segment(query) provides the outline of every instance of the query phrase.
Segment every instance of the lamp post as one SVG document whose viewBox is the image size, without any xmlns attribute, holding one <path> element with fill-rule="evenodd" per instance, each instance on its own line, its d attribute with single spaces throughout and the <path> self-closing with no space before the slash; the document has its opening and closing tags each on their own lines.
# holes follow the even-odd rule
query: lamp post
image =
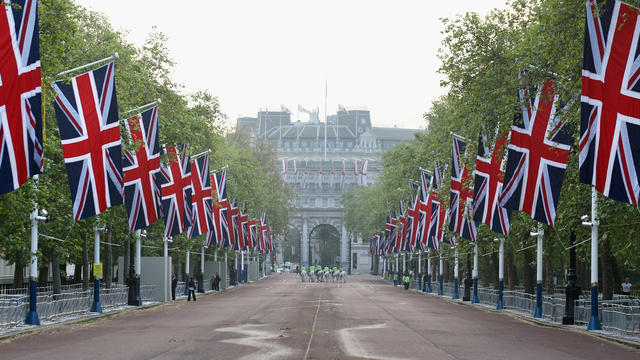
<svg viewBox="0 0 640 360">
<path fill-rule="evenodd" d="M 443 264 L 442 249 L 440 249 L 439 254 L 439 284 L 438 295 L 441 296 L 443 295 Z"/>
<path fill-rule="evenodd" d="M 432 284 L 431 286 L 432 274 L 431 255 L 431 249 L 428 249 L 427 254 L 427 285 L 426 292 L 431 294 L 432 290 Z"/>
<path fill-rule="evenodd" d="M 471 302 L 475 304 L 475 303 L 479 303 L 478 292 L 478 247 L 477 242 L 474 242 L 474 249 L 473 270 L 473 297 Z"/>
<path fill-rule="evenodd" d="M 537 242 L 536 279 L 537 280 L 536 287 L 536 306 L 533 317 L 536 318 L 542 318 L 542 253 L 544 230 L 540 224 L 537 232 L 531 232 L 529 236 L 533 236 L 537 237 Z"/>
<path fill-rule="evenodd" d="M 201 248 L 200 269 L 198 276 L 198 292 L 200 293 L 204 293 L 204 278 L 205 258 L 205 250 L 206 246 L 202 245 Z"/>
<path fill-rule="evenodd" d="M 189 292 L 190 272 L 190 250 L 186 250 L 186 258 L 185 275 L 186 273 L 185 280 L 185 288 L 184 295 L 188 297 L 189 296 Z"/>
<path fill-rule="evenodd" d="M 458 292 L 459 284 L 458 276 L 459 270 L 459 256 L 457 246 L 455 246 L 454 249 L 454 286 L 452 294 L 452 299 L 456 300 L 459 299 L 459 290 Z"/>
<path fill-rule="evenodd" d="M 102 313 L 102 310 L 100 300 L 100 281 L 102 277 L 102 265 L 100 262 L 100 233 L 106 229 L 103 227 L 94 226 L 94 298 L 92 306 L 90 312 Z"/>
<path fill-rule="evenodd" d="M 498 310 L 503 310 L 504 308 L 503 300 L 504 282 L 504 238 L 499 239 L 493 239 L 500 242 L 499 249 L 499 276 L 498 297 L 496 308 Z"/>
<path fill-rule="evenodd" d="M 34 199 L 33 204 L 34 208 L 30 215 L 31 225 L 31 249 L 30 247 L 31 256 L 29 286 L 29 310 L 24 323 L 32 325 L 41 325 L 37 311 L 37 290 L 38 268 L 37 249 L 38 251 L 38 222 L 48 222 L 48 215 L 45 209 L 40 210 L 41 215 L 39 215 L 37 203 Z M 37 189 L 37 183 L 38 175 L 34 175 L 34 189 Z"/>
<path fill-rule="evenodd" d="M 417 275 L 418 281 L 418 290 L 422 290 L 422 268 L 421 263 L 422 259 L 421 254 L 423 252 L 419 251 L 418 254 L 418 271 Z"/>
<path fill-rule="evenodd" d="M 163 298 L 165 302 L 169 301 L 170 296 L 169 291 L 171 284 L 171 276 L 169 267 L 168 256 L 168 243 L 173 241 L 172 239 L 165 236 L 163 239 L 163 250 L 164 264 L 163 268 L 164 272 L 164 282 L 165 284 L 164 289 L 164 293 Z"/>
<path fill-rule="evenodd" d="M 591 205 L 591 222 L 588 221 L 588 215 L 581 216 L 583 226 L 591 227 L 591 314 L 587 330 L 601 330 L 601 326 L 599 318 L 598 281 L 598 230 L 599 222 L 598 215 L 597 192 L 593 186 L 592 190 Z"/>
</svg>

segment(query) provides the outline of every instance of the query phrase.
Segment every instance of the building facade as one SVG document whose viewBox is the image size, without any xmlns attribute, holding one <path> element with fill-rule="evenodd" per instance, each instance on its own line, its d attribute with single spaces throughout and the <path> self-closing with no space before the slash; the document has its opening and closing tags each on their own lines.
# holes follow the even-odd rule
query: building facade
<svg viewBox="0 0 640 360">
<path fill-rule="evenodd" d="M 346 232 L 343 219 L 343 208 L 340 202 L 342 193 L 360 186 L 370 186 L 376 182 L 382 170 L 380 161 L 383 152 L 396 145 L 414 139 L 414 133 L 422 131 L 415 129 L 387 128 L 373 127 L 369 111 L 361 108 L 351 108 L 328 116 L 326 123 L 319 120 L 317 112 L 310 112 L 308 122 L 292 121 L 290 113 L 274 111 L 260 111 L 256 117 L 237 118 L 237 130 L 250 133 L 252 137 L 269 141 L 276 147 L 278 155 L 278 166 L 282 171 L 283 178 L 297 193 L 290 216 L 290 234 L 293 242 L 282 239 L 277 262 L 286 261 L 298 262 L 303 265 L 341 266 L 355 274 L 369 272 L 371 267 L 368 244 Z"/>
</svg>

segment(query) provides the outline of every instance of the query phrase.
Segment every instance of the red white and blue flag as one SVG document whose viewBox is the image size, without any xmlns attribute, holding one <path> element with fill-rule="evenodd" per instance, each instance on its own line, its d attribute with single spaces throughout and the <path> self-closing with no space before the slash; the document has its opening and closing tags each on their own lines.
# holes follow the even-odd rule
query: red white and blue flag
<svg viewBox="0 0 640 360">
<path fill-rule="evenodd" d="M 220 247 L 226 246 L 229 247 L 230 238 L 229 231 L 228 215 L 227 214 L 229 202 L 226 193 L 226 170 L 222 170 L 220 174 L 212 173 L 210 177 L 212 182 L 215 186 L 216 197 L 216 201 L 212 209 L 213 224 L 214 226 L 208 235 L 207 244 L 216 244 Z"/>
<path fill-rule="evenodd" d="M 123 160 L 124 188 L 124 199 L 128 215 L 129 230 L 132 231 L 145 228 L 155 222 L 163 215 L 160 190 L 161 164 L 160 159 L 161 151 L 158 133 L 158 107 L 154 107 L 127 119 L 125 125 L 133 144 L 137 148 L 136 152 L 126 150 Z"/>
<path fill-rule="evenodd" d="M 214 229 L 212 213 L 213 213 L 212 194 L 212 189 L 209 171 L 209 154 L 204 154 L 191 162 L 192 205 L 192 224 L 189 229 L 189 238 L 191 238 L 208 233 Z"/>
<path fill-rule="evenodd" d="M 3 55 L 0 64 L 0 195 L 15 190 L 29 179 L 43 170 L 43 123 L 41 111 L 41 74 L 39 41 L 38 8 L 36 0 L 5 2 L 5 11 L 0 14 L 0 48 Z"/>
<path fill-rule="evenodd" d="M 552 80 L 546 80 L 540 91 L 535 92 L 535 100 L 532 101 L 528 87 L 523 87 L 519 92 L 522 108 L 522 115 L 515 118 L 511 131 L 510 143 L 508 147 L 507 162 L 501 196 L 500 205 L 508 209 L 523 211 L 539 222 L 553 227 L 564 174 L 568 159 L 571 140 L 571 133 L 560 117 L 556 113 L 558 98 L 554 91 Z"/>
<path fill-rule="evenodd" d="M 252 250 L 257 249 L 259 243 L 258 230 L 258 221 L 254 219 L 250 219 L 247 224 L 248 228 L 249 235 L 248 242 L 248 249 Z"/>
<path fill-rule="evenodd" d="M 491 154 L 486 146 L 487 141 L 486 137 L 481 136 L 479 140 L 475 174 L 473 205 L 473 220 L 479 223 L 483 223 L 487 225 L 494 231 L 500 234 L 508 235 L 510 226 L 510 221 L 512 210 L 503 208 L 500 204 L 499 197 L 502 189 L 504 174 L 502 170 L 503 148 L 506 142 L 508 133 L 499 137 Z"/>
<path fill-rule="evenodd" d="M 111 62 L 95 70 L 73 77 L 70 82 L 58 81 L 51 84 L 56 93 L 55 108 L 72 200 L 74 220 L 89 218 L 101 213 L 110 207 L 123 203 L 123 186 L 121 140 L 115 84 L 114 64 Z"/>
<path fill-rule="evenodd" d="M 474 242 L 476 241 L 477 231 L 477 227 L 475 223 L 471 218 L 470 206 L 473 199 L 472 189 L 470 185 L 471 172 L 464 164 L 462 160 L 462 154 L 464 154 L 467 144 L 462 140 L 454 136 L 452 150 L 452 163 L 450 193 L 450 216 L 449 229 L 464 238 Z"/>
<path fill-rule="evenodd" d="M 231 229 L 230 232 L 230 239 L 229 248 L 233 250 L 240 250 L 239 243 L 241 234 L 239 218 L 239 210 L 235 200 L 233 200 L 229 203 L 228 214 L 228 218 Z"/>
<path fill-rule="evenodd" d="M 184 145 L 182 148 L 182 157 L 178 150 L 172 146 L 167 146 L 166 149 L 169 159 L 169 166 L 162 165 L 161 170 L 161 192 L 165 223 L 165 237 L 175 236 L 184 232 L 192 225 L 192 198 L 191 169 L 188 152 L 188 146 Z"/>
<path fill-rule="evenodd" d="M 580 143 L 579 147 L 580 177 L 581 182 L 594 185 L 597 191 L 610 198 L 619 201 L 637 205 L 640 191 L 639 171 L 640 165 L 640 96 L 640 63 L 639 44 L 640 28 L 638 13 L 639 9 L 623 2 L 611 0 L 599 5 L 597 1 L 587 1 L 586 6 L 586 15 L 582 80 Z"/>
</svg>

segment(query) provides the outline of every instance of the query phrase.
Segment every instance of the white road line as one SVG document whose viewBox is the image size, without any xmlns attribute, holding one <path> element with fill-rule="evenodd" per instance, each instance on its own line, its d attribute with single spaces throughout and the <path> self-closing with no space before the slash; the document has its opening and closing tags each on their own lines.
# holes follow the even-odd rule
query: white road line
<svg viewBox="0 0 640 360">
<path fill-rule="evenodd" d="M 387 324 L 381 323 L 379 324 L 358 326 L 349 328 L 345 328 L 338 330 L 339 339 L 341 341 L 346 354 L 350 357 L 368 359 L 402 359 L 402 358 L 376 357 L 371 354 L 367 351 L 364 348 L 357 339 L 357 334 L 362 330 L 387 328 Z"/>
<path fill-rule="evenodd" d="M 247 360 L 256 358 L 258 352 L 260 355 L 260 359 L 282 359 L 280 358 L 291 356 L 293 352 L 290 348 L 273 342 L 279 336 L 272 331 L 261 330 L 257 328 L 263 325 L 251 324 L 246 324 L 237 326 L 216 329 L 216 331 L 227 332 L 231 332 L 245 335 L 245 337 L 221 340 L 221 342 L 256 348 L 258 351 L 237 359 Z"/>
<path fill-rule="evenodd" d="M 321 303 L 321 293 L 320 293 L 318 298 L 317 305 L 316 313 L 315 315 L 311 333 L 307 348 L 305 353 L 304 360 L 306 360 L 307 359 L 311 344 L 314 334 L 317 320 L 320 307 Z"/>
</svg>

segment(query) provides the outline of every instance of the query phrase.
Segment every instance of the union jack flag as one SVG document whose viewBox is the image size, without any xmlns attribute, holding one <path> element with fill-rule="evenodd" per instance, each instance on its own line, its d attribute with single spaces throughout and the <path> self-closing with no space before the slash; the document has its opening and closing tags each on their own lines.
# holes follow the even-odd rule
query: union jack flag
<svg viewBox="0 0 640 360">
<path fill-rule="evenodd" d="M 165 223 L 165 236 L 168 237 L 177 235 L 186 231 L 192 224 L 192 198 L 191 169 L 188 152 L 188 146 L 184 145 L 182 148 L 182 158 L 179 152 L 175 147 L 171 146 L 166 147 L 170 162 L 168 167 L 164 165 L 161 166 L 161 185 L 162 205 L 164 213 Z"/>
<path fill-rule="evenodd" d="M 508 235 L 512 210 L 503 208 L 499 204 L 499 197 L 502 187 L 502 180 L 504 176 L 502 169 L 503 147 L 506 142 L 508 133 L 498 138 L 490 157 L 488 157 L 490 151 L 485 146 L 486 139 L 481 136 L 479 140 L 475 174 L 473 205 L 473 220 L 479 223 L 483 223 L 487 225 L 494 231 L 500 234 Z"/>
<path fill-rule="evenodd" d="M 508 147 L 507 162 L 502 190 L 500 204 L 504 208 L 523 211 L 539 222 L 553 226 L 564 174 L 569 155 L 569 151 L 571 140 L 571 133 L 560 117 L 556 116 L 556 106 L 558 98 L 554 91 L 552 80 L 547 80 L 540 91 L 536 95 L 533 106 L 527 87 L 520 88 L 519 94 L 522 107 L 522 116 L 517 116 L 512 127 L 510 143 Z"/>
<path fill-rule="evenodd" d="M 419 202 L 420 219 L 419 230 L 419 236 L 422 249 L 430 248 L 434 249 L 438 249 L 438 243 L 435 238 L 435 236 L 438 226 L 438 219 L 440 202 L 432 195 L 433 181 L 433 177 L 428 174 L 424 171 L 421 171 L 421 182 Z"/>
<path fill-rule="evenodd" d="M 239 239 L 238 241 L 240 250 L 246 250 L 248 246 L 249 239 L 248 226 L 248 216 L 242 213 L 242 209 L 239 209 L 238 222 L 239 229 L 238 231 L 239 235 Z M 244 203 L 242 207 L 244 209 Z"/>
<path fill-rule="evenodd" d="M 121 141 L 115 85 L 114 64 L 111 62 L 95 70 L 73 77 L 70 83 L 58 81 L 51 84 L 56 93 L 55 108 L 72 200 L 74 220 L 89 218 L 101 213 L 110 207 L 123 203 L 123 187 Z"/>
<path fill-rule="evenodd" d="M 580 141 L 579 149 L 580 175 L 580 182 L 594 185 L 597 191 L 610 198 L 619 201 L 637 205 L 640 189 L 638 168 L 640 167 L 640 113 L 640 55 L 638 51 L 640 28 L 638 24 L 638 9 L 620 1 L 608 1 L 601 7 L 596 1 L 587 1 L 586 6 L 586 15 L 582 81 Z"/>
<path fill-rule="evenodd" d="M 258 224 L 257 220 L 253 219 L 250 219 L 247 224 L 248 228 L 249 235 L 248 242 L 248 247 L 250 250 L 257 249 L 259 241 L 258 240 Z"/>
<path fill-rule="evenodd" d="M 346 108 L 342 105 L 338 104 L 338 112 L 347 112 Z"/>
<path fill-rule="evenodd" d="M 261 249 L 263 253 L 269 253 L 271 250 L 272 244 L 271 246 L 270 232 L 266 212 L 264 212 L 262 217 L 260 221 L 260 241 Z"/>
<path fill-rule="evenodd" d="M 214 228 L 209 233 L 207 242 L 209 244 L 213 243 L 217 244 L 221 247 L 225 246 L 229 247 L 230 241 L 228 215 L 227 214 L 229 203 L 226 193 L 226 170 L 222 170 L 220 174 L 212 173 L 210 177 L 213 184 L 215 184 L 216 198 L 216 202 L 213 207 L 212 211 Z"/>
<path fill-rule="evenodd" d="M 434 241 L 438 243 L 443 242 L 444 229 L 444 225 L 447 221 L 447 210 L 442 201 L 438 197 L 438 191 L 442 178 L 442 173 L 438 161 L 434 161 L 434 170 L 432 180 L 432 196 L 438 204 L 438 216 L 437 220 L 438 224 L 436 229 L 430 232 L 430 237 L 434 237 Z"/>
<path fill-rule="evenodd" d="M 286 107 L 283 105 L 281 105 L 281 112 L 288 113 L 286 114 L 291 114 L 291 110 Z"/>
<path fill-rule="evenodd" d="M 367 178 L 367 174 L 368 160 L 364 159 L 363 159 L 361 163 L 360 174 L 360 185 L 368 186 Z"/>
<path fill-rule="evenodd" d="M 125 151 L 123 162 L 124 184 L 124 199 L 128 214 L 129 231 L 133 231 L 147 227 L 159 219 L 163 214 L 161 201 L 160 182 L 160 161 L 161 149 L 159 144 L 158 127 L 158 108 L 155 106 L 150 109 L 129 118 L 124 123 L 134 145 L 138 147 L 137 152 Z"/>
<path fill-rule="evenodd" d="M 214 227 L 212 213 L 213 213 L 212 194 L 212 189 L 209 171 L 209 155 L 206 154 L 191 161 L 192 207 L 192 224 L 189 229 L 189 238 L 193 238 L 199 235 L 209 233 Z"/>
<path fill-rule="evenodd" d="M 5 2 L 5 11 L 0 14 L 0 37 L 2 58 L 0 64 L 1 77 L 0 82 L 0 195 L 15 190 L 29 179 L 43 170 L 43 124 L 41 110 L 41 75 L 37 0 L 22 1 Z"/>
<path fill-rule="evenodd" d="M 228 216 L 228 220 L 231 227 L 229 234 L 230 234 L 230 241 L 229 248 L 233 250 L 240 250 L 239 246 L 240 236 L 241 233 L 239 219 L 238 220 L 239 214 L 239 210 L 235 201 L 235 199 L 229 203 L 229 207 L 227 212 Z"/>
<path fill-rule="evenodd" d="M 466 143 L 457 137 L 453 137 L 451 182 L 450 189 L 450 216 L 449 229 L 466 239 L 475 242 L 477 233 L 476 223 L 470 217 L 470 207 L 473 197 L 472 190 L 469 184 L 471 171 L 466 167 L 462 161 L 462 155 L 465 151 L 466 147 Z"/>
</svg>

